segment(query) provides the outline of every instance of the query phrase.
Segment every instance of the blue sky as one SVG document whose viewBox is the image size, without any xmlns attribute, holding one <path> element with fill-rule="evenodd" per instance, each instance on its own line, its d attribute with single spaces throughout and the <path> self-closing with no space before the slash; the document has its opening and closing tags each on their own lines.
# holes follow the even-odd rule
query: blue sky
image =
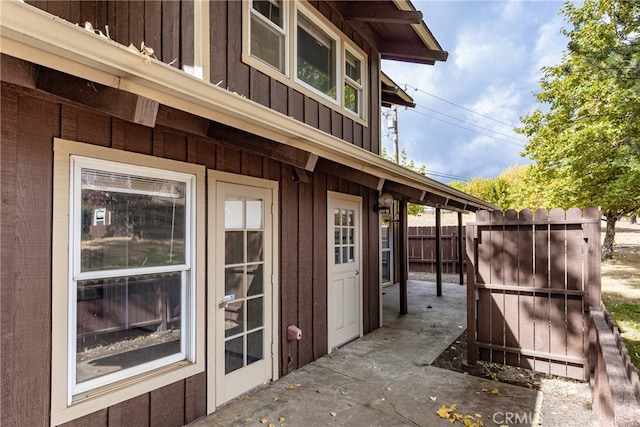
<svg viewBox="0 0 640 427">
<path fill-rule="evenodd" d="M 534 92 L 538 91 L 542 66 L 559 64 L 567 42 L 560 29 L 567 26 L 559 12 L 563 4 L 559 1 L 430 1 L 412 0 L 413 5 L 423 13 L 423 19 L 450 58 L 445 62 L 437 62 L 435 66 L 419 65 L 383 60 L 383 70 L 413 97 L 417 105 L 415 109 L 398 108 L 399 148 L 404 148 L 417 166 L 426 165 L 427 170 L 463 178 L 479 177 L 494 177 L 509 166 L 530 163 L 520 155 L 527 140 L 511 130 L 520 124 L 519 118 L 540 106 L 535 103 Z M 392 140 L 383 117 L 382 142 L 388 152 L 393 153 Z M 451 179 L 430 174 L 432 178 L 447 182 Z"/>
</svg>

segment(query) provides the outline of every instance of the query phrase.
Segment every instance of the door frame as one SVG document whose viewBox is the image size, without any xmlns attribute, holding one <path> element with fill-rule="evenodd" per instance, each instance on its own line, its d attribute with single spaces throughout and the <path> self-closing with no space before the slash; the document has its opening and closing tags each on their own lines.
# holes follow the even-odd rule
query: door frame
<svg viewBox="0 0 640 427">
<path fill-rule="evenodd" d="M 363 325 L 363 282 L 362 278 L 363 252 L 363 232 L 364 228 L 363 223 L 363 200 L 361 196 L 356 196 L 348 194 L 331 191 L 327 191 L 327 271 L 327 316 L 330 316 L 331 290 L 330 282 L 333 273 L 334 245 L 333 247 L 334 237 L 332 230 L 333 218 L 333 213 L 330 208 L 332 200 L 342 200 L 357 204 L 357 218 L 359 222 L 356 226 L 356 231 L 357 235 L 355 240 L 358 248 L 358 257 L 355 268 L 361 273 L 356 275 L 358 288 L 359 314 L 359 330 L 358 334 L 361 338 L 364 332 Z M 334 350 L 335 346 L 331 341 L 331 333 L 328 318 L 327 320 L 327 352 L 330 353 Z"/>
<path fill-rule="evenodd" d="M 217 186 L 219 182 L 258 188 L 271 191 L 271 217 L 272 221 L 271 256 L 271 278 L 264 278 L 271 281 L 271 308 L 272 312 L 271 327 L 271 343 L 270 348 L 272 361 L 271 368 L 272 375 L 271 380 L 276 381 L 279 375 L 279 354 L 275 354 L 279 346 L 279 239 L 279 200 L 278 196 L 279 188 L 279 182 L 259 178 L 212 170 L 208 169 L 207 174 L 208 195 L 207 208 L 207 311 L 207 366 L 206 370 L 207 392 L 207 414 L 216 411 L 216 373 L 217 363 L 225 363 L 216 359 L 216 318 L 215 313 L 219 307 L 216 298 L 216 276 L 217 242 L 220 237 L 216 225 L 216 214 Z M 264 209 L 270 209 L 266 205 Z"/>
</svg>

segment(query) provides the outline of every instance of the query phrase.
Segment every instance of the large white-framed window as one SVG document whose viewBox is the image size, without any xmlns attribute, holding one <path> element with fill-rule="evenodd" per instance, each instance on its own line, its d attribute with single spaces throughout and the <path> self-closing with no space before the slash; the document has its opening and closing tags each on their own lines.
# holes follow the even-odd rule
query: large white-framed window
<svg viewBox="0 0 640 427">
<path fill-rule="evenodd" d="M 244 4 L 243 49 L 243 61 L 273 78 L 313 98 L 335 110 L 347 115 L 363 125 L 367 125 L 367 84 L 366 79 L 367 55 L 312 6 L 304 1 L 270 0 L 250 0 Z"/>
<path fill-rule="evenodd" d="M 61 423 L 204 371 L 204 238 L 204 167 L 57 139 L 54 143 L 55 166 L 53 251 L 53 320 L 52 365 L 59 367 L 52 370 L 52 423 Z"/>
</svg>

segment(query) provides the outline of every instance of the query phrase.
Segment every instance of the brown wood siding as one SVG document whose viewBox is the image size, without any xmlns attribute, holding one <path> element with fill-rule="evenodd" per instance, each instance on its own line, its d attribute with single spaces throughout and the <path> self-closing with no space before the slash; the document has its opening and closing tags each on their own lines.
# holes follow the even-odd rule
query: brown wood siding
<svg viewBox="0 0 640 427">
<path fill-rule="evenodd" d="M 106 35 L 108 25 L 110 38 L 117 42 L 126 46 L 133 45 L 140 49 L 142 42 L 154 50 L 154 56 L 159 60 L 181 69 L 185 66 L 193 66 L 194 58 L 194 49 L 193 0 L 170 0 L 154 1 L 132 0 L 104 0 L 100 1 L 88 0 L 79 1 L 43 0 L 27 0 L 26 2 L 40 9 L 73 23 L 83 26 L 85 22 L 90 22 L 95 29 L 101 31 Z"/>
<path fill-rule="evenodd" d="M 46 425 L 49 421 L 50 406 L 51 314 L 51 241 L 53 138 L 60 137 L 118 149 L 200 164 L 212 169 L 255 176 L 279 182 L 280 274 L 280 375 L 284 375 L 327 353 L 327 293 L 326 217 L 327 189 L 363 197 L 363 260 L 364 329 L 367 333 L 380 325 L 378 293 L 379 261 L 377 216 L 370 212 L 378 192 L 324 172 L 309 173 L 310 183 L 298 182 L 291 166 L 218 142 L 214 139 L 161 126 L 152 129 L 87 109 L 41 92 L 2 83 L 2 138 L 0 164 L 0 188 L 2 199 L 0 214 L 2 312 L 1 316 L 2 346 L 1 375 L 2 425 Z M 206 374 L 202 373 L 74 421 L 67 425 L 89 425 L 93 427 L 126 425 L 135 419 L 135 425 L 180 425 L 203 416 L 206 411 Z M 303 328 L 303 340 L 289 344 L 286 340 L 286 326 L 294 324 Z"/>
</svg>

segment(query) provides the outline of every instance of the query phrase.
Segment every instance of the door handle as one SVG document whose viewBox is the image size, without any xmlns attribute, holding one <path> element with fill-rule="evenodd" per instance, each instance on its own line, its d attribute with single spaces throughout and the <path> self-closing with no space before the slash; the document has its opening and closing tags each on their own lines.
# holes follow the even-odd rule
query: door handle
<svg viewBox="0 0 640 427">
<path fill-rule="evenodd" d="M 228 306 L 228 301 L 222 300 L 221 299 L 218 303 L 218 307 L 221 308 L 227 308 Z"/>
<path fill-rule="evenodd" d="M 359 270 L 356 270 L 355 273 L 356 277 L 357 276 L 360 274 Z"/>
</svg>

